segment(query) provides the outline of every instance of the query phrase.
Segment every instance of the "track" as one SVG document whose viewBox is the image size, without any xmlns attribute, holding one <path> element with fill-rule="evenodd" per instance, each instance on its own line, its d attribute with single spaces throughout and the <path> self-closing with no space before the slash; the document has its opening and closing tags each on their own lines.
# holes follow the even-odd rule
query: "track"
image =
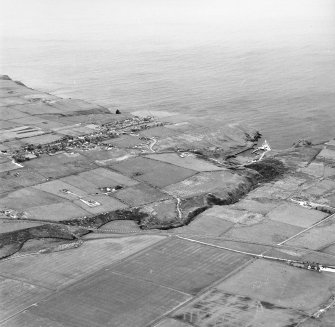
<svg viewBox="0 0 335 327">
<path fill-rule="evenodd" d="M 154 138 L 151 138 L 152 141 L 149 146 L 150 151 L 154 153 L 156 152 L 153 148 L 153 146 L 157 143 L 157 139 L 153 137 Z"/>
</svg>

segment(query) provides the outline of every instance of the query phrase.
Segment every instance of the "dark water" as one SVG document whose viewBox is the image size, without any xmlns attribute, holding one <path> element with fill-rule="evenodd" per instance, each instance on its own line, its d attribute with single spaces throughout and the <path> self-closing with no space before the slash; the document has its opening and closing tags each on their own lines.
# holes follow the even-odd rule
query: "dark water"
<svg viewBox="0 0 335 327">
<path fill-rule="evenodd" d="M 287 147 L 300 138 L 306 138 L 316 141 L 320 141 L 335 137 L 335 30 L 332 23 L 322 24 L 322 18 L 300 21 L 298 25 L 292 20 L 290 24 L 273 26 L 267 31 L 267 25 L 250 31 L 246 25 L 239 29 L 220 29 L 217 24 L 204 32 L 198 27 L 187 26 L 167 32 L 163 29 L 154 34 L 155 25 L 141 38 L 136 34 L 118 32 L 118 37 L 109 34 L 98 25 L 88 36 L 72 37 L 48 35 L 19 36 L 3 38 L 1 54 L 1 72 L 24 82 L 29 86 L 61 96 L 86 99 L 112 108 L 117 107 L 122 111 L 147 110 L 163 110 L 180 112 L 202 117 L 215 117 L 225 123 L 242 121 L 259 129 L 274 147 Z"/>
</svg>

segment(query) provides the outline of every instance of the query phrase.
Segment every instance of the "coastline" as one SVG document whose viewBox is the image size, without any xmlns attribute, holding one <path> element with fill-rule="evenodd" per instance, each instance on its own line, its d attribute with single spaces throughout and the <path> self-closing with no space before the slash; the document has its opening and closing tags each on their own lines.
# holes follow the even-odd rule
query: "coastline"
<svg viewBox="0 0 335 327">
<path fill-rule="evenodd" d="M 2 92 L 1 99 L 2 120 L 0 138 L 0 170 L 1 186 L 0 203 L 1 225 L 0 242 L 1 266 L 15 275 L 15 263 L 26 264 L 25 257 L 31 255 L 39 268 L 39 260 L 52 261 L 54 257 L 70 256 L 73 261 L 77 260 L 76 252 L 87 251 L 92 242 L 131 239 L 136 249 L 137 238 L 157 239 L 159 243 L 177 246 L 193 243 L 200 248 L 208 246 L 241 255 L 252 253 L 256 262 L 240 257 L 237 266 L 223 274 L 213 275 L 194 272 L 194 285 L 176 287 L 194 299 L 182 308 L 192 311 L 189 306 L 205 292 L 210 298 L 214 289 L 209 286 L 219 280 L 224 284 L 225 277 L 246 272 L 245 279 L 255 278 L 247 271 L 257 265 L 274 272 L 278 269 L 297 277 L 296 266 L 285 268 L 288 260 L 303 264 L 300 271 L 312 270 L 302 262 L 315 262 L 324 266 L 335 266 L 334 234 L 335 192 L 335 140 L 316 145 L 301 141 L 288 149 L 277 151 L 273 149 L 260 156 L 242 152 L 256 148 L 260 133 L 241 124 L 228 125 L 198 126 L 175 113 L 161 112 L 138 112 L 136 116 L 127 113 L 116 114 L 106 108 L 75 99 L 64 99 L 33 90 L 4 76 L 0 79 Z M 331 291 L 327 298 L 316 296 L 312 305 L 298 298 L 294 313 L 282 315 L 280 319 L 304 320 L 313 314 L 324 320 L 330 307 L 319 315 L 322 305 L 334 295 Z M 169 318 L 157 316 L 160 327 L 169 319 L 187 324 L 192 322 L 187 316 L 167 307 Z M 323 287 L 335 286 L 335 281 L 330 277 L 326 284 L 316 281 L 311 291 L 314 295 Z M 291 303 L 287 296 L 281 298 L 281 309 L 287 313 Z M 227 285 L 222 288 L 237 294 L 246 292 L 234 284 L 230 290 Z M 270 290 L 266 301 L 274 303 L 276 290 Z M 111 264 L 102 259 L 97 271 Z M 149 258 L 155 248 L 148 245 L 146 249 Z M 300 280 L 301 291 L 310 280 Z M 277 258 L 279 263 L 266 260 L 265 256 Z M 136 265 L 131 256 L 126 257 L 130 265 Z M 29 272 L 24 272 L 26 278 L 36 278 Z M 196 269 L 188 262 L 185 269 Z M 91 264 L 89 259 L 82 264 L 86 267 Z M 147 264 L 157 267 L 153 259 Z M 70 274 L 74 284 L 80 282 Z M 231 321 L 239 321 L 237 313 Z M 13 319 L 10 312 L 4 319 Z M 58 278 L 66 272 L 60 269 Z M 213 316 L 210 306 L 206 309 Z M 216 264 L 214 259 L 208 266 Z M 80 279 L 89 275 L 84 273 Z"/>
</svg>

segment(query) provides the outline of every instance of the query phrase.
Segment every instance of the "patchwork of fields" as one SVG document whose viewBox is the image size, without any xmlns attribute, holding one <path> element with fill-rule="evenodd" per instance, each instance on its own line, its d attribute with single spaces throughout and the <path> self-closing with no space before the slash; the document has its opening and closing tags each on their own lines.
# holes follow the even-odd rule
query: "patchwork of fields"
<svg viewBox="0 0 335 327">
<path fill-rule="evenodd" d="M 331 327 L 335 320 L 335 274 L 330 272 L 300 269 L 287 260 L 335 266 L 335 199 L 335 140 L 318 146 L 303 146 L 267 154 L 286 166 L 285 173 L 267 182 L 262 181 L 262 170 L 246 169 L 241 163 L 253 159 L 250 153 L 240 156 L 230 157 L 255 145 L 255 132 L 240 126 L 206 127 L 177 114 L 160 112 L 158 118 L 148 117 L 146 112 L 118 115 L 106 108 L 75 99 L 63 99 L 33 90 L 2 75 L 0 84 L 0 327 L 100 327 L 104 326 L 127 327 L 155 326 L 160 327 L 276 326 Z"/>
</svg>

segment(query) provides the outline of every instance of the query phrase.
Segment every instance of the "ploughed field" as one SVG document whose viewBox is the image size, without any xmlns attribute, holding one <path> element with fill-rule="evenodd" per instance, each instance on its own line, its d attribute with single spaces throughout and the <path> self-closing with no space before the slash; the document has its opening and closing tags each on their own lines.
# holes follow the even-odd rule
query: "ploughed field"
<svg viewBox="0 0 335 327">
<path fill-rule="evenodd" d="M 0 296 L 1 305 L 0 326 L 54 326 L 58 327 L 105 326 L 154 326 L 165 327 L 214 326 L 333 326 L 335 318 L 335 273 L 307 268 L 317 263 L 328 267 L 335 266 L 335 215 L 335 140 L 317 146 L 303 141 L 288 150 L 252 153 L 261 134 L 241 124 L 224 125 L 221 121 L 206 127 L 206 122 L 171 112 L 141 112 L 116 114 L 113 110 L 76 99 L 64 99 L 28 88 L 4 75 L 0 79 Z"/>
</svg>

